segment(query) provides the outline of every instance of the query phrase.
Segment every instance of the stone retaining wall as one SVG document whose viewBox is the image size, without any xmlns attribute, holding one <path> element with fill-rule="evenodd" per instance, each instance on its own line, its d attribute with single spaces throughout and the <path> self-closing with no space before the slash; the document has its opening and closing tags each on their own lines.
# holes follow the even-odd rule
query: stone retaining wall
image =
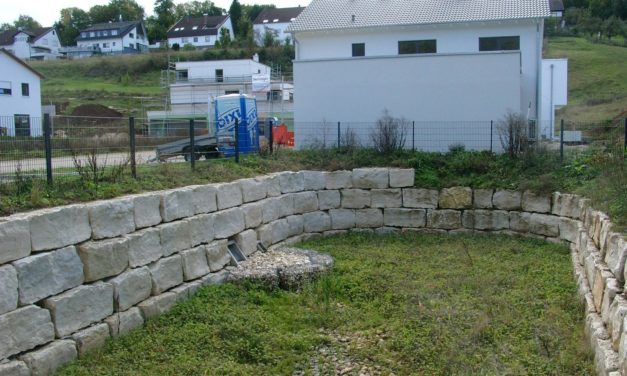
<svg viewBox="0 0 627 376">
<path fill-rule="evenodd" d="M 570 242 L 575 275 L 586 311 L 586 333 L 594 350 L 598 373 L 602 375 L 627 375 L 627 299 L 623 294 L 627 248 L 624 237 L 613 231 L 608 216 L 589 207 L 589 200 L 573 195 L 556 193 L 551 197 L 525 192 L 454 187 L 440 190 L 414 189 L 414 170 L 376 168 L 330 172 L 308 171 L 279 173 L 230 183 L 202 185 L 126 197 L 105 201 L 47 209 L 0 219 L 0 375 L 48 375 L 60 366 L 102 345 L 107 338 L 122 335 L 169 309 L 178 301 L 189 297 L 202 286 L 224 282 L 229 274 L 224 268 L 230 263 L 226 240 L 235 240 L 247 256 L 256 251 L 257 240 L 268 246 L 297 241 L 316 234 L 326 235 L 354 231 L 385 233 L 404 231 L 447 233 L 493 232 L 536 237 L 550 241 Z"/>
</svg>

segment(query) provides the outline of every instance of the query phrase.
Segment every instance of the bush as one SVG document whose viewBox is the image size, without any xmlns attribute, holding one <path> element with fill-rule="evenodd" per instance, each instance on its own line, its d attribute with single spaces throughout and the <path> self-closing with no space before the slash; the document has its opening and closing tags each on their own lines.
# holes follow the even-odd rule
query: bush
<svg viewBox="0 0 627 376">
<path fill-rule="evenodd" d="M 389 154 L 404 149 L 406 139 L 405 132 L 409 123 L 405 118 L 396 118 L 390 115 L 389 111 L 385 109 L 382 117 L 378 119 L 375 127 L 370 136 L 374 149 L 379 152 L 385 154 Z"/>
<path fill-rule="evenodd" d="M 508 112 L 497 124 L 497 132 L 503 148 L 510 157 L 516 157 L 527 150 L 528 146 L 527 127 L 527 122 L 524 116 L 520 113 Z"/>
</svg>

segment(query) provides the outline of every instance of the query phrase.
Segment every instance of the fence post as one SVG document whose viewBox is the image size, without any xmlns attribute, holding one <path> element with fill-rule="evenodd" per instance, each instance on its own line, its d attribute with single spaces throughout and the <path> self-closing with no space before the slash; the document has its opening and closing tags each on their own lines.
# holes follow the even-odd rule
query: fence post
<svg viewBox="0 0 627 376">
<path fill-rule="evenodd" d="M 47 183 L 51 186 L 53 182 L 52 165 L 52 151 L 51 136 L 50 115 L 45 113 L 43 118 L 44 124 L 44 143 L 45 149 L 46 171 Z"/>
<path fill-rule="evenodd" d="M 491 120 L 490 123 L 490 152 L 493 152 L 493 120 Z"/>
<path fill-rule="evenodd" d="M 338 120 L 337 127 L 337 148 L 340 149 L 341 147 L 341 124 Z"/>
<path fill-rule="evenodd" d="M 560 161 L 562 161 L 563 163 L 564 151 L 564 120 L 562 117 L 560 124 Z"/>
<path fill-rule="evenodd" d="M 134 117 L 129 117 L 129 131 L 130 153 L 130 157 L 131 173 L 133 178 L 137 179 L 136 164 L 136 149 L 135 126 L 135 121 Z"/>
<path fill-rule="evenodd" d="M 270 154 L 273 154 L 273 141 L 274 143 L 273 136 L 273 121 L 270 121 L 269 124 L 269 136 L 268 134 L 269 140 L 269 150 Z"/>
<path fill-rule="evenodd" d="M 239 163 L 239 121 L 236 117 L 235 122 L 235 162 L 238 163 Z"/>
<path fill-rule="evenodd" d="M 195 170 L 195 161 L 196 157 L 195 146 L 195 134 L 194 130 L 195 126 L 194 123 L 194 119 L 190 119 L 189 124 L 190 146 L 190 156 L 191 168 Z"/>
<path fill-rule="evenodd" d="M 416 148 L 415 147 L 415 121 L 412 121 L 412 149 L 415 153 Z"/>
</svg>

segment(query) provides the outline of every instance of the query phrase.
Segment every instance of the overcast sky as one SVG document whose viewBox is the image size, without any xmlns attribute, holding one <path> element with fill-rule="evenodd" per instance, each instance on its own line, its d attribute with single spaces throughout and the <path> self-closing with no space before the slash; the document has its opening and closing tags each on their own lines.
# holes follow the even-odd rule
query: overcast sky
<svg viewBox="0 0 627 376">
<path fill-rule="evenodd" d="M 105 5 L 109 3 L 109 0 L 32 0 L 28 1 L 22 0 L 0 0 L 0 24 L 5 23 L 13 23 L 21 13 L 30 16 L 44 26 L 49 27 L 60 18 L 60 10 L 64 8 L 75 7 L 88 11 L 91 6 L 96 5 Z M 310 0 L 239 0 L 241 4 L 275 4 L 277 8 L 303 6 L 309 5 Z M 135 0 L 144 8 L 146 16 L 153 15 L 153 10 L 154 0 Z M 214 0 L 214 4 L 219 7 L 229 9 L 232 0 Z M 184 0 L 173 0 L 177 4 L 187 2 Z"/>
</svg>

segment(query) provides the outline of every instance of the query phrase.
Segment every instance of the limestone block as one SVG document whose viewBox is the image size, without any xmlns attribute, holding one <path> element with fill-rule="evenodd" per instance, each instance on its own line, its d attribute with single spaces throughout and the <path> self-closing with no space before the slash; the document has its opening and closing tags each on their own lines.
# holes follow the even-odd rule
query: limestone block
<svg viewBox="0 0 627 376">
<path fill-rule="evenodd" d="M 335 209 L 340 207 L 341 201 L 341 196 L 339 190 L 323 190 L 317 192 L 319 208 L 321 210 Z"/>
<path fill-rule="evenodd" d="M 425 227 L 426 223 L 426 209 L 409 209 L 389 208 L 384 210 L 384 226 L 405 227 Z"/>
<path fill-rule="evenodd" d="M 612 350 L 610 341 L 607 339 L 601 339 L 597 338 L 593 347 L 595 365 L 596 369 L 598 375 L 608 375 L 612 372 L 618 370 L 619 367 L 618 354 Z"/>
<path fill-rule="evenodd" d="M 73 334 L 72 337 L 76 344 L 79 358 L 83 357 L 87 354 L 93 351 L 98 350 L 104 347 L 106 341 L 110 336 L 109 326 L 105 323 L 101 323 L 93 326 Z"/>
<path fill-rule="evenodd" d="M 217 202 L 216 200 L 217 190 L 215 186 L 211 184 L 205 185 L 198 185 L 187 187 L 191 191 L 191 195 L 192 203 L 194 209 L 193 214 L 203 214 L 213 212 L 217 210 Z"/>
<path fill-rule="evenodd" d="M 457 209 L 470 208 L 472 205 L 472 190 L 468 187 L 453 187 L 449 188 L 441 189 L 439 196 L 439 200 L 438 204 L 441 209 Z"/>
<path fill-rule="evenodd" d="M 474 224 L 474 229 L 479 230 L 490 230 L 492 231 L 497 230 L 510 229 L 509 220 L 509 213 L 505 211 L 501 210 L 482 210 L 474 210 L 473 220 Z"/>
<path fill-rule="evenodd" d="M 371 195 L 370 191 L 366 190 L 358 189 L 345 189 L 341 191 L 341 207 L 345 209 L 359 209 L 369 207 L 371 203 Z"/>
<path fill-rule="evenodd" d="M 17 308 L 18 302 L 18 282 L 17 273 L 14 267 L 10 265 L 0 266 L 0 315 L 13 310 Z M 82 272 L 81 277 L 82 279 Z"/>
<path fill-rule="evenodd" d="M 358 210 L 355 210 L 355 226 L 359 228 L 377 228 L 383 226 L 383 211 L 380 209 L 362 209 Z"/>
<path fill-rule="evenodd" d="M 144 322 L 143 314 L 142 304 L 149 307 L 148 310 L 153 309 L 154 298 L 150 298 L 139 304 L 139 307 L 134 307 L 126 311 L 113 314 L 112 316 L 107 317 L 104 321 L 108 326 L 111 337 L 116 337 L 124 335 L 136 328 L 140 327 Z M 172 292 L 160 295 L 172 294 Z"/>
<path fill-rule="evenodd" d="M 395 208 L 402 207 L 403 201 L 402 196 L 401 189 L 398 188 L 394 189 L 371 189 L 371 208 Z"/>
<path fill-rule="evenodd" d="M 270 223 L 272 235 L 272 244 L 275 244 L 284 240 L 288 237 L 289 231 L 289 227 L 286 219 L 280 219 Z"/>
<path fill-rule="evenodd" d="M 560 205 L 559 216 L 566 216 L 575 219 L 579 219 L 580 215 L 581 215 L 579 205 L 579 196 L 572 194 L 565 194 L 563 192 L 560 196 Z"/>
<path fill-rule="evenodd" d="M 346 230 L 329 230 L 331 231 L 327 231 L 323 232 L 323 236 L 325 237 L 341 235 L 347 234 L 350 231 Z"/>
<path fill-rule="evenodd" d="M 152 288 L 152 281 L 150 272 L 147 267 L 143 267 L 135 269 L 131 269 L 107 281 L 112 284 L 114 289 L 114 309 L 117 311 L 124 311 L 138 303 L 150 297 Z"/>
<path fill-rule="evenodd" d="M 263 205 L 268 200 L 263 200 L 265 201 L 251 203 L 244 205 L 240 207 L 242 209 L 244 217 L 245 225 L 246 228 L 254 228 L 258 226 L 263 223 Z"/>
<path fill-rule="evenodd" d="M 581 222 L 573 219 L 562 217 L 559 220 L 559 229 L 560 239 L 573 243 L 575 242 L 579 235 L 579 229 Z"/>
<path fill-rule="evenodd" d="M 294 199 L 295 194 L 285 194 L 277 198 L 279 209 L 279 218 L 281 218 L 295 214 L 296 214 L 294 208 L 295 208 Z"/>
<path fill-rule="evenodd" d="M 243 202 L 246 203 L 261 200 L 266 198 L 268 189 L 264 180 L 259 180 L 250 178 L 252 179 L 242 179 L 238 181 L 241 189 L 242 193 Z"/>
<path fill-rule="evenodd" d="M 221 210 L 238 206 L 243 203 L 243 198 L 242 193 L 239 182 L 234 182 L 232 183 L 225 183 L 217 185 L 217 204 L 218 210 Z"/>
<path fill-rule="evenodd" d="M 305 190 L 304 181 L 304 174 L 300 172 L 293 172 L 287 171 L 279 174 L 279 180 L 281 188 L 281 193 L 286 193 L 299 192 Z"/>
<path fill-rule="evenodd" d="M 348 209 L 330 209 L 329 213 L 331 220 L 331 229 L 336 230 L 350 229 L 355 227 L 355 211 Z"/>
<path fill-rule="evenodd" d="M 194 215 L 195 210 L 193 198 L 193 192 L 191 188 L 181 188 L 163 192 L 161 199 L 161 207 L 160 205 L 161 216 L 164 222 L 170 222 L 174 220 L 188 217 Z"/>
<path fill-rule="evenodd" d="M 31 251 L 31 238 L 29 221 L 26 219 L 11 218 L 8 220 L 0 220 L 0 243 L 0 264 L 6 263 L 29 255 Z"/>
<path fill-rule="evenodd" d="M 331 223 L 330 218 L 328 214 L 323 212 L 312 212 L 303 214 L 304 226 L 304 230 L 306 233 L 317 232 L 321 232 L 326 231 L 331 229 Z"/>
<path fill-rule="evenodd" d="M 84 282 L 83 265 L 76 251 L 75 247 L 71 246 L 56 251 L 39 254 L 21 259 L 14 262 L 15 271 L 17 271 L 17 278 L 19 282 L 19 297 L 21 305 L 31 304 L 45 298 L 75 287 L 80 285 Z M 10 291 L 10 283 L 9 285 L 7 291 Z M 0 297 L 4 292 L 0 291 Z"/>
<path fill-rule="evenodd" d="M 492 198 L 494 191 L 493 189 L 473 189 L 473 207 L 479 209 L 489 209 L 493 208 Z"/>
<path fill-rule="evenodd" d="M 407 188 L 402 190 L 403 207 L 408 208 L 437 208 L 439 198 L 439 194 L 437 190 L 433 190 L 416 188 Z"/>
<path fill-rule="evenodd" d="M 599 248 L 602 255 L 605 255 L 606 251 L 608 238 L 612 235 L 613 225 L 609 218 L 606 220 L 602 221 L 601 231 L 599 239 Z"/>
<path fill-rule="evenodd" d="M 6 363 L 0 363 L 0 376 L 31 376 L 30 370 L 24 362 L 20 361 L 10 361 Z"/>
<path fill-rule="evenodd" d="M 509 190 L 496 190 L 493 195 L 492 201 L 495 208 L 503 210 L 521 210 L 521 194 L 519 191 Z"/>
<path fill-rule="evenodd" d="M 292 194 L 294 205 L 294 214 L 300 214 L 308 212 L 317 211 L 318 209 L 318 198 L 316 192 L 310 191 L 303 192 Z"/>
<path fill-rule="evenodd" d="M 244 230 L 245 227 L 243 211 L 239 208 L 231 208 L 233 209 L 224 210 L 216 213 L 214 222 L 215 238 L 218 239 L 230 237 Z"/>
<path fill-rule="evenodd" d="M 159 226 L 160 232 L 161 246 L 164 256 L 169 256 L 182 250 L 191 248 L 192 246 L 191 230 L 189 221 L 185 220 L 182 220 L 164 224 Z"/>
<path fill-rule="evenodd" d="M 229 264 L 230 260 L 230 256 L 228 252 L 227 245 L 228 244 L 227 240 L 222 240 L 218 241 L 215 241 L 205 246 L 207 259 L 209 268 L 211 272 L 219 271 Z"/>
<path fill-rule="evenodd" d="M 584 328 L 584 333 L 587 338 L 590 342 L 591 346 L 594 346 L 594 342 L 596 339 L 609 340 L 609 335 L 600 317 L 597 312 L 593 312 L 586 315 L 586 320 Z"/>
<path fill-rule="evenodd" d="M 290 237 L 302 234 L 304 230 L 304 221 L 303 216 L 299 215 L 292 215 L 294 216 L 290 216 L 286 217 L 288 228 L 288 237 Z"/>
<path fill-rule="evenodd" d="M 270 247 L 273 243 L 272 233 L 273 227 L 272 222 L 261 226 L 256 229 L 258 236 L 258 240 L 266 247 Z"/>
<path fill-rule="evenodd" d="M 62 366 L 71 362 L 77 358 L 77 353 L 75 341 L 66 339 L 53 342 L 42 348 L 22 356 L 21 359 L 27 364 L 31 371 L 31 376 L 46 376 L 51 375 Z"/>
<path fill-rule="evenodd" d="M 546 213 L 550 213 L 551 209 L 551 197 L 547 195 L 540 195 L 530 191 L 525 191 L 522 196 L 522 210 L 526 212 Z"/>
<path fill-rule="evenodd" d="M 212 241 L 214 237 L 214 221 L 215 217 L 214 214 L 202 214 L 189 218 L 185 221 L 187 221 L 189 225 L 190 241 L 190 245 L 192 247 Z"/>
<path fill-rule="evenodd" d="M 113 311 L 113 286 L 108 283 L 98 282 L 91 285 L 82 285 L 59 295 L 44 300 L 44 306 L 51 312 L 55 329 L 56 337 L 61 338 L 70 334 L 91 324 L 99 321 L 110 315 Z"/>
<path fill-rule="evenodd" d="M 226 282 L 228 277 L 228 272 L 225 270 L 224 270 L 214 273 L 210 273 L 210 274 L 202 278 L 201 281 L 202 286 L 218 285 L 222 284 Z"/>
<path fill-rule="evenodd" d="M 18 309 L 0 316 L 0 339 L 0 359 L 4 359 L 8 357 L 44 344 L 54 340 L 54 330 L 49 311 L 33 305 L 29 305 Z"/>
<path fill-rule="evenodd" d="M 428 210 L 427 215 L 427 227 L 431 228 L 440 229 L 448 229 L 446 230 L 458 229 L 462 227 L 461 218 L 461 212 L 456 210 Z"/>
<path fill-rule="evenodd" d="M 510 212 L 510 229 L 518 232 L 525 233 L 529 232 L 529 225 L 531 214 L 524 212 Z"/>
<path fill-rule="evenodd" d="M 352 188 L 352 172 L 343 170 L 339 171 L 327 172 L 325 173 L 326 177 L 326 190 L 332 190 L 345 189 Z"/>
<path fill-rule="evenodd" d="M 580 214 L 578 219 L 582 221 L 584 221 L 589 208 L 591 207 L 591 200 L 586 198 L 580 198 L 579 201 L 579 210 Z"/>
<path fill-rule="evenodd" d="M 170 290 L 170 292 L 174 293 L 176 296 L 176 300 L 177 302 L 181 301 L 186 300 L 190 297 L 190 283 L 184 283 Z M 195 281 L 200 283 L 200 279 L 199 281 Z"/>
<path fill-rule="evenodd" d="M 75 244 L 88 240 L 91 236 L 91 228 L 89 224 L 89 218 L 87 206 L 81 205 L 71 205 L 61 207 L 43 210 L 30 215 L 30 228 L 32 251 L 38 251 L 56 249 Z"/>
<path fill-rule="evenodd" d="M 128 239 L 124 238 L 117 238 L 98 241 L 92 241 L 81 244 L 78 248 L 78 253 L 83 264 L 83 269 L 86 282 L 94 281 L 119 274 L 128 266 Z"/>
<path fill-rule="evenodd" d="M 179 254 L 165 258 L 163 258 L 149 266 L 150 273 L 152 278 L 152 295 L 158 295 L 167 290 L 182 283 L 183 281 L 183 273 L 181 257 Z"/>
<path fill-rule="evenodd" d="M 88 205 L 90 223 L 92 230 L 92 238 L 96 240 L 99 239 L 110 238 L 133 232 L 135 229 L 135 224 L 133 203 L 133 199 L 115 199 L 113 200 L 103 201 Z"/>
<path fill-rule="evenodd" d="M 559 234 L 559 217 L 543 214 L 534 213 L 530 216 L 529 223 L 529 229 L 531 233 L 541 235 L 552 237 L 557 237 Z"/>
<path fill-rule="evenodd" d="M 279 175 L 277 174 L 272 174 L 256 178 L 261 181 L 265 184 L 267 191 L 267 197 L 276 197 L 281 195 L 281 189 Z"/>
<path fill-rule="evenodd" d="M 257 235 L 256 231 L 252 230 L 247 230 L 237 234 L 234 238 L 235 242 L 237 243 L 239 247 L 246 256 L 253 254 L 257 249 Z"/>
<path fill-rule="evenodd" d="M 168 311 L 173 307 L 177 300 L 176 294 L 170 292 L 166 292 L 157 296 L 152 297 L 139 304 L 138 306 L 146 320 L 156 317 Z"/>
<path fill-rule="evenodd" d="M 125 236 L 128 241 L 128 250 L 129 266 L 133 268 L 146 265 L 157 260 L 163 256 L 163 251 L 161 245 L 161 232 L 159 228 L 147 228 Z"/>
<path fill-rule="evenodd" d="M 192 280 L 200 277 L 210 272 L 207 260 L 205 246 L 198 247 L 180 252 L 183 272 L 183 279 L 186 281 Z"/>
<path fill-rule="evenodd" d="M 352 184 L 353 188 L 375 189 L 380 188 L 378 189 L 389 188 L 389 172 L 388 168 L 359 168 L 353 170 L 352 175 Z"/>
<path fill-rule="evenodd" d="M 622 286 L 619 286 L 618 281 L 614 278 L 608 278 L 605 282 L 605 290 L 603 295 L 603 299 L 601 304 L 601 308 L 600 312 L 604 323 L 608 323 L 610 319 L 610 313 L 611 305 L 615 299 L 615 297 L 622 293 Z"/>
<path fill-rule="evenodd" d="M 134 196 L 133 199 L 134 216 L 135 226 L 138 229 L 153 226 L 162 222 L 160 207 L 161 203 L 161 197 L 162 193 L 158 192 L 156 193 L 148 193 Z"/>
<path fill-rule="evenodd" d="M 410 187 L 414 186 L 415 178 L 415 169 L 409 169 L 389 168 L 389 186 L 392 188 L 401 188 Z"/>
<path fill-rule="evenodd" d="M 314 191 L 323 190 L 326 188 L 326 174 L 320 171 L 302 171 L 304 182 L 304 186 L 305 190 L 310 190 Z"/>
<path fill-rule="evenodd" d="M 591 290 L 593 296 L 595 307 L 598 313 L 602 311 L 602 306 L 603 300 L 607 291 L 607 283 L 609 279 L 613 279 L 613 276 L 609 270 L 598 268 L 600 267 L 595 267 L 594 283 L 592 283 Z"/>
<path fill-rule="evenodd" d="M 615 233 L 613 239 L 617 239 L 616 242 L 616 246 L 612 245 L 608 247 L 605 256 L 605 261 L 609 268 L 620 283 L 623 284 L 625 280 L 625 264 L 627 261 L 627 244 L 623 238 L 619 234 Z"/>
<path fill-rule="evenodd" d="M 263 223 L 268 223 L 280 218 L 281 214 L 281 207 L 280 209 L 281 202 L 279 197 L 274 197 L 261 201 L 262 205 Z"/>
</svg>

